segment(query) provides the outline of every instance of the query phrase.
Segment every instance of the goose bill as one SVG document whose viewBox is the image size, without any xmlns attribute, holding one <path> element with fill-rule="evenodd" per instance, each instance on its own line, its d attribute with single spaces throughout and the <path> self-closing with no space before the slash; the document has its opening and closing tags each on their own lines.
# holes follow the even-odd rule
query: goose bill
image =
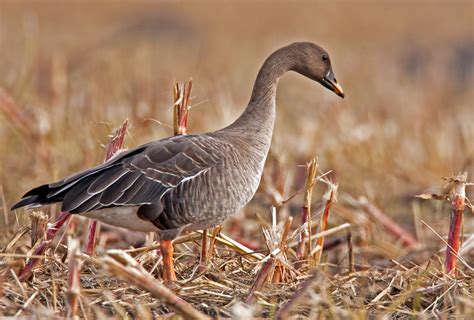
<svg viewBox="0 0 474 320">
<path fill-rule="evenodd" d="M 344 94 L 342 87 L 338 84 L 336 79 L 332 71 L 329 71 L 325 77 L 323 77 L 322 84 L 323 86 L 336 93 L 339 97 L 344 98 L 345 95 Z"/>
</svg>

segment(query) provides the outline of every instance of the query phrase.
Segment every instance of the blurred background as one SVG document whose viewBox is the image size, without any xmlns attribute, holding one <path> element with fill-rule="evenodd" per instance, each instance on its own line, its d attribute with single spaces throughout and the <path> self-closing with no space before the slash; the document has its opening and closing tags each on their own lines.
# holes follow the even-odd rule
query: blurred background
<svg viewBox="0 0 474 320">
<path fill-rule="evenodd" d="M 277 97 L 277 119 L 270 157 L 267 163 L 264 184 L 278 183 L 279 179 L 288 179 L 288 194 L 298 189 L 304 183 L 305 165 L 312 157 L 318 157 L 321 171 L 333 170 L 331 177 L 338 182 L 340 194 L 355 197 L 364 196 L 409 229 L 413 227 L 413 196 L 443 186 L 441 178 L 465 170 L 472 181 L 474 152 L 474 1 L 310 1 L 306 2 L 256 1 L 221 2 L 217 1 L 176 2 L 172 1 L 1 1 L 0 6 L 0 91 L 3 101 L 0 105 L 0 182 L 3 192 L 4 213 L 0 218 L 12 225 L 15 220 L 6 209 L 31 188 L 97 164 L 103 160 L 102 147 L 111 128 L 127 118 L 132 122 L 131 134 L 125 142 L 128 147 L 171 135 L 173 130 L 159 122 L 171 125 L 172 81 L 194 80 L 188 133 L 213 131 L 232 122 L 246 107 L 257 71 L 266 57 L 276 49 L 295 41 L 310 41 L 320 44 L 330 53 L 336 75 L 346 94 L 344 101 L 311 81 L 295 74 L 287 74 L 280 82 Z M 421 216 L 445 233 L 448 211 L 439 206 L 422 206 Z M 272 199 L 262 189 L 250 208 L 266 215 Z M 465 228 L 472 231 L 472 217 L 468 217 Z M 320 201 L 324 189 L 322 185 L 315 200 Z M 27 215 L 20 211 L 18 220 Z"/>
</svg>

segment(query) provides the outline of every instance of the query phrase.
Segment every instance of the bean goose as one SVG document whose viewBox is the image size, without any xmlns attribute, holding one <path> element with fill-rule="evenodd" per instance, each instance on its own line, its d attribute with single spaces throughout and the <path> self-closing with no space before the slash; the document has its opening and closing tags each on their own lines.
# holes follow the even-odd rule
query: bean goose
<svg viewBox="0 0 474 320">
<path fill-rule="evenodd" d="M 316 81 L 343 98 L 344 94 L 334 75 L 328 53 L 318 45 L 306 42 L 297 42 L 277 50 L 266 59 L 257 76 L 249 104 L 239 118 L 229 126 L 215 132 L 201 134 L 169 137 L 142 145 L 120 154 L 101 165 L 72 175 L 56 182 L 39 186 L 26 193 L 20 201 L 13 206 L 11 210 L 26 206 L 34 207 L 59 202 L 63 202 L 60 210 L 93 218 L 112 225 L 145 232 L 155 231 L 159 234 L 163 259 L 163 281 L 168 282 L 176 280 L 172 259 L 173 253 L 172 240 L 182 232 L 209 228 L 221 223 L 248 203 L 258 187 L 270 145 L 275 117 L 275 96 L 278 80 L 286 71 L 294 71 Z"/>
</svg>

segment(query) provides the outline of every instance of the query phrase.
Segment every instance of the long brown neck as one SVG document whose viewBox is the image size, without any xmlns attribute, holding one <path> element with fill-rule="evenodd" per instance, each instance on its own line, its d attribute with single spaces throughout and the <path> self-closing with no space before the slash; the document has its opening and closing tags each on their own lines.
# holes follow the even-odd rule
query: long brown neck
<svg viewBox="0 0 474 320">
<path fill-rule="evenodd" d="M 271 137 L 275 118 L 275 103 L 276 89 L 279 78 L 286 72 L 292 69 L 295 63 L 294 51 L 287 46 L 276 51 L 266 59 L 257 76 L 253 89 L 251 98 L 247 107 L 238 119 L 226 129 L 242 129 L 251 134 L 254 133 L 261 134 L 265 133 Z"/>
</svg>

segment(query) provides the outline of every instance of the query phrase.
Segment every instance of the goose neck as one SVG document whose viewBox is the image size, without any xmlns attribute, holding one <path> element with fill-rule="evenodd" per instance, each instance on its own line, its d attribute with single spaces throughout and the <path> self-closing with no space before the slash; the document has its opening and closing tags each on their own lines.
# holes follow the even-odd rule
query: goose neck
<svg viewBox="0 0 474 320">
<path fill-rule="evenodd" d="M 287 51 L 283 49 L 278 50 L 268 57 L 260 69 L 256 78 L 253 89 L 250 101 L 247 107 L 240 117 L 230 127 L 242 127 L 252 131 L 255 129 L 259 132 L 268 134 L 266 130 L 259 129 L 269 129 L 272 131 L 275 118 L 275 101 L 277 84 L 282 75 L 293 68 L 294 64 L 294 59 L 289 55 Z"/>
</svg>

